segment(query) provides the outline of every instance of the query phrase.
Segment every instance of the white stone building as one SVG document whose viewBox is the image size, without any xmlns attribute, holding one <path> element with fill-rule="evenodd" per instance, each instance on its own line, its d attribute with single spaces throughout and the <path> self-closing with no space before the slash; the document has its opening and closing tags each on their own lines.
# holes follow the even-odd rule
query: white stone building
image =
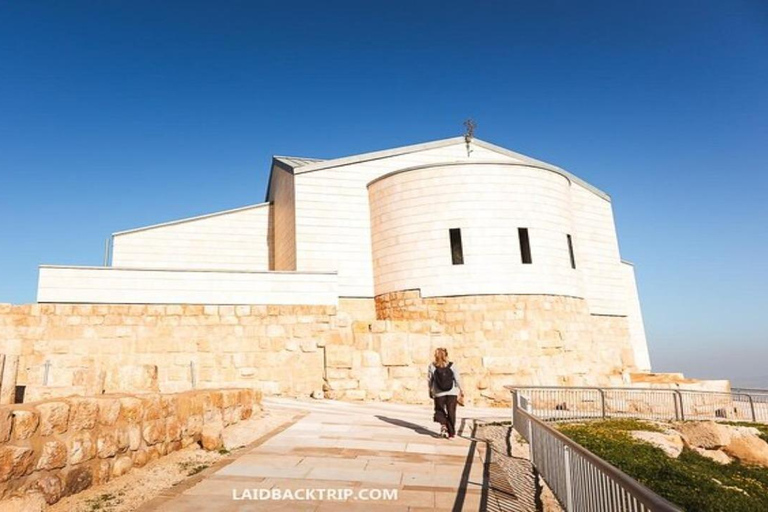
<svg viewBox="0 0 768 512">
<path fill-rule="evenodd" d="M 385 319 L 439 318 L 450 324 L 450 315 L 441 307 L 448 301 L 466 302 L 468 308 L 480 310 L 476 320 L 485 321 L 482 310 L 491 302 L 499 312 L 487 322 L 504 321 L 503 304 L 535 297 L 561 297 L 563 324 L 550 327 L 556 337 L 572 328 L 596 332 L 631 350 L 634 370 L 651 370 L 633 268 L 621 258 L 609 195 L 562 169 L 477 139 L 460 137 L 330 160 L 274 156 L 264 203 L 113 233 L 110 266 L 100 267 L 41 266 L 37 301 L 41 303 L 134 304 L 253 304 L 334 305 L 362 317 Z"/>
</svg>

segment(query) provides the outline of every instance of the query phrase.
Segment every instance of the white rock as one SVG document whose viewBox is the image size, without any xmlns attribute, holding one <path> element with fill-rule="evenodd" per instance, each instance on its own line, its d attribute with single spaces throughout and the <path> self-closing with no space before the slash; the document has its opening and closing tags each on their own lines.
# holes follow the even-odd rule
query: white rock
<svg viewBox="0 0 768 512">
<path fill-rule="evenodd" d="M 684 445 L 682 438 L 678 433 L 670 430 L 666 432 L 635 431 L 629 432 L 634 439 L 648 443 L 662 450 L 668 456 L 672 458 L 678 458 L 683 449 Z"/>
</svg>

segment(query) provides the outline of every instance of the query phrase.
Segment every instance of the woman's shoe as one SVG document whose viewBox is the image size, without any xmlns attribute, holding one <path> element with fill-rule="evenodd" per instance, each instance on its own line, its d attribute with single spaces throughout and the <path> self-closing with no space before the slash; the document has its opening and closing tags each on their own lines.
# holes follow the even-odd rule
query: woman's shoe
<svg viewBox="0 0 768 512">
<path fill-rule="evenodd" d="M 440 437 L 445 438 L 449 437 L 448 436 L 448 432 L 446 426 L 442 425 L 441 428 Z"/>
</svg>

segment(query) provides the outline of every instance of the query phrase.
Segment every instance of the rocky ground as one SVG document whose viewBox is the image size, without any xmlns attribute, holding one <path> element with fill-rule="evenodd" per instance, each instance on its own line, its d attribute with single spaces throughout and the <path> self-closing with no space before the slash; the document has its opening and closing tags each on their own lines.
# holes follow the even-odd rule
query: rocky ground
<svg viewBox="0 0 768 512">
<path fill-rule="evenodd" d="M 229 437 L 225 436 L 225 449 L 218 451 L 206 451 L 195 445 L 154 461 L 141 468 L 137 468 L 125 475 L 101 485 L 64 499 L 47 509 L 50 512 L 130 512 L 166 491 L 202 473 L 208 468 L 225 459 L 237 455 L 238 447 L 262 437 L 291 421 L 296 414 L 292 411 L 263 411 L 244 424 L 239 432 L 232 432 Z"/>
<path fill-rule="evenodd" d="M 562 509 L 551 491 L 536 473 L 529 459 L 529 449 L 527 444 L 511 427 L 509 423 L 487 423 L 478 425 L 474 436 L 489 443 L 490 453 L 490 464 L 488 470 L 490 483 L 488 505 L 488 511 L 521 512 L 561 512 Z"/>
</svg>

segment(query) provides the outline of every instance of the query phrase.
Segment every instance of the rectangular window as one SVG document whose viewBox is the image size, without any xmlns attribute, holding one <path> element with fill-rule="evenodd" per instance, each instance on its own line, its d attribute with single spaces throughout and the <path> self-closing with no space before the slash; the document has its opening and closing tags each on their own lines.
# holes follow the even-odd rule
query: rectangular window
<svg viewBox="0 0 768 512">
<path fill-rule="evenodd" d="M 576 265 L 574 252 L 573 247 L 572 238 L 570 234 L 567 234 L 567 240 L 570 258 L 570 261 L 572 269 L 576 269 Z"/>
<path fill-rule="evenodd" d="M 529 237 L 528 228 L 518 228 L 518 231 L 520 247 L 522 263 L 525 264 L 532 264 L 532 258 Z"/>
<path fill-rule="evenodd" d="M 449 230 L 451 249 L 452 261 L 453 265 L 461 265 L 464 263 L 463 258 L 463 252 L 461 234 L 461 230 L 458 228 L 451 228 Z"/>
</svg>

